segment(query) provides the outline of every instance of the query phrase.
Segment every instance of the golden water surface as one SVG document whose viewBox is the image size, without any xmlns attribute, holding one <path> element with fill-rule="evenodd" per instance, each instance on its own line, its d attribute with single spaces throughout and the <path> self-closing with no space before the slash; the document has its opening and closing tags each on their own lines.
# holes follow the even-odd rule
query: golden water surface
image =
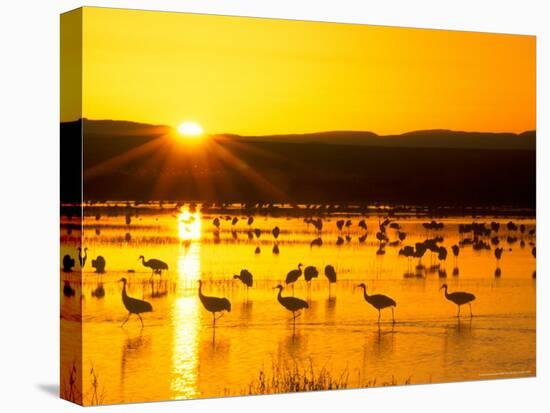
<svg viewBox="0 0 550 413">
<path fill-rule="evenodd" d="M 62 279 L 75 287 L 75 296 L 61 296 L 64 331 L 77 331 L 81 323 L 71 315 L 80 304 L 83 317 L 82 390 L 85 404 L 131 402 L 249 394 L 263 371 L 269 377 L 276 368 L 324 370 L 350 387 L 390 384 L 422 383 L 532 376 L 536 374 L 536 299 L 535 260 L 531 252 L 535 239 L 527 233 L 536 225 L 533 219 L 487 217 L 475 222 L 500 221 L 499 239 L 504 251 L 500 264 L 503 276 L 495 278 L 496 261 L 493 250 L 474 251 L 471 246 L 462 247 L 456 261 L 449 247 L 459 242 L 458 224 L 475 221 L 470 217 L 437 219 L 446 225 L 442 231 L 427 231 L 422 225 L 429 218 L 412 216 L 394 218 L 408 235 L 401 246 L 386 246 L 384 255 L 375 254 L 380 245 L 375 236 L 382 218 L 375 216 L 363 217 L 358 214 L 324 215 L 321 234 L 302 217 L 257 215 L 249 227 L 246 216 L 237 210 L 228 215 L 240 218 L 235 225 L 222 214 L 189 212 L 189 208 L 159 208 L 156 212 L 132 216 L 128 225 L 123 214 L 109 214 L 108 205 L 100 216 L 85 216 L 82 245 L 88 248 L 80 289 L 77 275 L 62 273 Z M 292 325 L 291 314 L 278 303 L 276 287 L 298 263 L 317 266 L 320 275 L 308 286 L 303 277 L 295 284 L 294 295 L 307 300 L 310 305 Z M 397 254 L 400 247 L 440 235 L 450 255 L 440 264 L 435 254 L 426 253 L 421 262 L 427 267 L 438 262 L 447 272 L 446 280 L 436 272 L 426 272 L 423 277 L 404 277 L 417 263 Z M 128 278 L 128 295 L 151 302 L 154 312 L 143 314 L 144 329 L 135 315 L 121 328 L 128 314 L 121 300 L 121 277 Z M 233 308 L 212 326 L 212 315 L 203 308 L 198 296 L 198 279 L 203 281 L 203 294 L 228 298 Z M 385 294 L 396 300 L 395 325 L 391 321 L 391 310 L 382 310 L 382 323 L 377 323 L 378 312 L 363 300 L 362 291 L 355 286 L 364 281 L 370 294 Z M 472 307 L 475 316 L 470 319 L 468 306 L 462 307 L 462 317 L 457 321 L 455 304 L 447 301 L 439 287 L 446 281 L 450 291 L 467 291 L 477 295 Z M 140 255 L 165 261 L 170 270 L 155 276 L 137 260 Z M 77 243 L 81 231 L 74 230 L 64 238 L 62 250 L 78 261 Z M 249 290 L 232 276 L 245 267 L 254 275 L 254 286 Z M 504 224 L 510 220 L 527 227 L 523 236 L 516 230 L 517 242 L 507 243 L 509 233 Z M 322 269 L 329 263 L 335 267 L 338 279 L 330 290 Z M 62 353 L 62 378 L 69 375 L 76 356 Z M 106 273 L 96 275 L 90 261 L 100 255 L 106 259 Z M 353 225 L 338 231 L 336 219 L 351 219 Z M 365 242 L 357 240 L 366 232 L 356 224 L 365 218 L 368 228 Z M 211 220 L 221 216 L 219 238 Z M 277 225 L 282 231 L 277 241 L 270 232 Z M 322 246 L 309 245 L 319 234 L 324 242 Z M 249 230 L 261 229 L 261 236 L 249 238 Z M 396 232 L 388 227 L 390 241 L 396 240 Z M 282 295 L 292 295 L 292 287 L 285 287 Z M 339 235 L 345 240 L 341 246 L 335 243 Z M 452 276 L 454 266 L 459 268 L 459 276 Z M 276 241 L 280 254 L 271 252 Z M 101 284 L 105 296 L 95 293 Z"/>
</svg>

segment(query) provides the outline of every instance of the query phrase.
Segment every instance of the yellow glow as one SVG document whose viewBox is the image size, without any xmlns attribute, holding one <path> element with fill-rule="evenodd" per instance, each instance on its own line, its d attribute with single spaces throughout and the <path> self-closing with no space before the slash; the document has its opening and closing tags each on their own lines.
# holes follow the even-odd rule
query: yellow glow
<svg viewBox="0 0 550 413">
<path fill-rule="evenodd" d="M 204 133 L 204 131 L 201 125 L 195 122 L 191 121 L 187 121 L 180 124 L 177 129 L 179 133 L 179 134 L 185 137 L 190 137 L 194 138 L 201 137 Z"/>
<path fill-rule="evenodd" d="M 338 130 L 368 130 L 383 134 L 435 128 L 461 130 L 522 132 L 536 128 L 535 108 L 536 76 L 536 38 L 532 36 L 418 29 L 190 14 L 94 8 L 83 8 L 83 116 L 92 119 L 123 119 L 154 124 L 177 125 L 183 119 L 201 119 L 212 133 L 233 133 L 252 135 Z"/>
<path fill-rule="evenodd" d="M 178 216 L 178 232 L 179 238 L 183 241 L 187 241 L 200 240 L 201 236 L 201 219 L 200 212 L 191 213 L 188 208 L 184 206 Z"/>
</svg>

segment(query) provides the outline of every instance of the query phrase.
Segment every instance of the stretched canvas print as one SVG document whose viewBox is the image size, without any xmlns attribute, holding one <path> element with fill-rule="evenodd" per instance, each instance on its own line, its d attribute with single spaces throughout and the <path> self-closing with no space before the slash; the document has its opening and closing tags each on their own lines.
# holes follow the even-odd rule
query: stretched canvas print
<svg viewBox="0 0 550 413">
<path fill-rule="evenodd" d="M 61 15 L 61 246 L 60 269 L 61 329 L 60 397 L 84 405 L 186 399 L 536 376 L 536 199 L 535 36 L 529 36 L 84 7 Z"/>
</svg>

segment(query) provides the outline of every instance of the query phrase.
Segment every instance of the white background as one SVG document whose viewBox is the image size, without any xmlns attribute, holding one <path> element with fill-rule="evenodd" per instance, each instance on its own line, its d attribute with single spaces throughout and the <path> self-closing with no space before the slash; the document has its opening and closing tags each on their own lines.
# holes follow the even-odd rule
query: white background
<svg viewBox="0 0 550 413">
<path fill-rule="evenodd" d="M 77 1 L 22 1 L 3 1 L 0 13 L 0 178 L 0 381 L 0 410 L 7 412 L 21 411 L 60 412 L 81 409 L 57 398 L 59 333 L 58 248 L 59 139 L 58 134 L 59 102 L 59 13 L 83 5 Z M 318 411 L 405 411 L 409 412 L 548 411 L 550 386 L 549 345 L 549 269 L 545 251 L 548 246 L 548 221 L 544 207 L 548 202 L 548 185 L 545 181 L 550 168 L 544 161 L 549 155 L 546 143 L 550 113 L 548 98 L 550 15 L 545 9 L 547 1 L 468 0 L 456 1 L 433 0 L 373 1 L 321 0 L 207 1 L 126 0 L 122 1 L 86 1 L 84 5 L 92 5 L 298 19 L 530 34 L 537 34 L 538 96 L 537 100 L 538 170 L 538 235 L 538 315 L 537 378 L 330 392 L 288 395 L 126 405 L 103 407 L 101 411 L 202 412 L 221 410 L 278 412 L 282 409 L 307 409 Z M 494 352 L 506 352 L 508 348 L 495 348 Z"/>
</svg>

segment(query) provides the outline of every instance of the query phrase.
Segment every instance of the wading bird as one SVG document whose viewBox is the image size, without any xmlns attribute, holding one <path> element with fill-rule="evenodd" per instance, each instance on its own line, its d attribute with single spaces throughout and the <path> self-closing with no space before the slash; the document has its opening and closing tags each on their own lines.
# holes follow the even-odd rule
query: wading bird
<svg viewBox="0 0 550 413">
<path fill-rule="evenodd" d="M 82 255 L 82 249 L 80 246 L 78 249 L 79 253 L 78 256 L 81 269 L 82 268 L 84 267 L 87 259 L 87 252 L 88 248 L 86 246 L 84 249 L 84 255 Z"/>
<path fill-rule="evenodd" d="M 202 282 L 203 281 L 199 280 L 199 297 L 202 304 L 206 310 L 212 313 L 213 317 L 213 329 L 216 325 L 216 320 L 223 316 L 223 311 L 231 312 L 231 303 L 227 298 L 223 297 L 223 298 L 207 296 L 203 295 L 202 290 Z M 216 312 L 221 312 L 220 316 L 216 317 Z"/>
<path fill-rule="evenodd" d="M 232 277 L 235 279 L 239 279 L 246 287 L 247 295 L 248 297 L 248 289 L 253 286 L 253 276 L 248 270 L 244 269 L 242 269 L 238 275 L 236 274 Z"/>
<path fill-rule="evenodd" d="M 75 264 L 75 260 L 69 255 L 68 254 L 63 257 L 63 271 L 66 272 L 72 272 L 72 268 L 73 268 Z"/>
<path fill-rule="evenodd" d="M 145 260 L 144 256 L 142 255 L 137 259 L 142 261 L 143 266 L 150 268 L 152 270 L 151 277 L 155 274 L 162 275 L 162 270 L 168 270 L 168 265 L 164 262 L 158 259 L 154 259 Z"/>
<path fill-rule="evenodd" d="M 128 316 L 121 326 L 124 326 L 129 319 L 132 314 L 136 315 L 140 318 L 142 329 L 144 325 L 142 318 L 141 313 L 149 312 L 153 312 L 152 306 L 149 302 L 131 297 L 127 295 L 126 289 L 127 279 L 123 277 L 118 281 L 123 283 L 122 296 L 122 300 L 125 307 L 129 312 Z"/>
<path fill-rule="evenodd" d="M 313 278 L 317 278 L 319 273 L 315 266 L 307 266 L 304 270 L 304 277 L 307 283 L 308 282 L 309 283 Z"/>
<path fill-rule="evenodd" d="M 92 260 L 91 264 L 94 269 L 95 267 L 95 273 L 100 274 L 101 274 L 105 273 L 105 269 L 106 263 L 105 258 L 100 255 L 95 258 L 97 259 L 92 259 Z"/>
<path fill-rule="evenodd" d="M 331 295 L 331 285 L 332 283 L 336 283 L 337 279 L 337 275 L 335 269 L 332 265 L 326 265 L 324 271 L 324 273 L 329 282 L 329 298 Z"/>
<path fill-rule="evenodd" d="M 308 303 L 304 300 L 294 297 L 283 297 L 282 294 L 283 286 L 279 284 L 273 289 L 279 289 L 277 298 L 280 304 L 287 310 L 292 312 L 293 316 L 293 323 L 295 326 L 295 320 L 301 313 L 296 314 L 296 312 L 299 312 L 300 310 L 309 308 Z"/>
<path fill-rule="evenodd" d="M 287 273 L 285 281 L 286 285 L 295 283 L 302 274 L 302 269 L 300 268 L 304 265 L 300 263 L 299 263 L 297 269 L 292 270 Z M 294 285 L 293 288 L 294 290 Z"/>
<path fill-rule="evenodd" d="M 469 304 L 470 310 L 470 317 L 473 317 L 471 305 L 471 302 L 475 300 L 476 297 L 472 294 L 467 292 L 458 292 L 448 293 L 448 288 L 447 284 L 443 284 L 440 288 L 445 290 L 445 298 L 450 301 L 456 304 L 458 307 L 457 317 L 460 317 L 460 307 L 465 304 Z"/>
<path fill-rule="evenodd" d="M 394 314 L 394 308 L 397 305 L 395 301 L 389 297 L 381 294 L 369 295 L 367 293 L 367 288 L 365 284 L 361 282 L 357 287 L 363 289 L 363 294 L 365 301 L 371 305 L 378 310 L 379 315 L 378 322 L 380 322 L 381 314 L 380 314 L 382 309 L 390 307 L 392 311 L 392 322 L 395 323 Z"/>
</svg>

